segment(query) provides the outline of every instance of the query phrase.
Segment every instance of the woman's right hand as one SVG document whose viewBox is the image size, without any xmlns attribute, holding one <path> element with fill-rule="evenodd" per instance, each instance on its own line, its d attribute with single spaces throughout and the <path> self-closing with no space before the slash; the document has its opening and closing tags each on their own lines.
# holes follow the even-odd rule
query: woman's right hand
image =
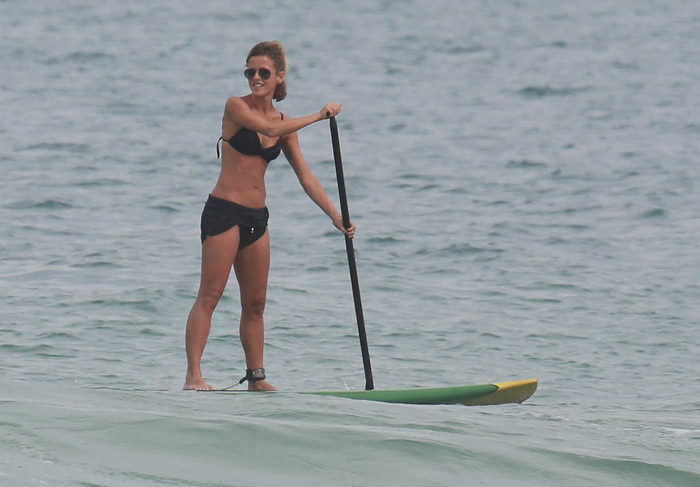
<svg viewBox="0 0 700 487">
<path fill-rule="evenodd" d="M 346 229 L 344 226 L 342 215 L 336 215 L 332 220 L 335 227 L 339 230 L 344 233 L 350 238 L 354 238 L 356 227 L 355 223 L 351 219 L 350 223 L 350 227 Z"/>
<path fill-rule="evenodd" d="M 340 113 L 342 105 L 334 102 L 328 102 L 320 111 L 322 118 L 330 118 L 335 116 Z"/>
</svg>

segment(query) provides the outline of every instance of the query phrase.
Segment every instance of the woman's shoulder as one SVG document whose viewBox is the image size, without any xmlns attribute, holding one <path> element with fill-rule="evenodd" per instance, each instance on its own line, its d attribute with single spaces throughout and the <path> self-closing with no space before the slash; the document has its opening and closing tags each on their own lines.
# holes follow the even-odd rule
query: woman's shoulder
<svg viewBox="0 0 700 487">
<path fill-rule="evenodd" d="M 249 108 L 244 98 L 246 97 L 230 96 L 226 101 L 226 109 L 232 109 Z"/>
<path fill-rule="evenodd" d="M 223 117 L 225 121 L 226 120 L 233 121 L 237 119 L 242 113 L 249 112 L 250 108 L 243 97 L 231 96 L 226 101 Z"/>
</svg>

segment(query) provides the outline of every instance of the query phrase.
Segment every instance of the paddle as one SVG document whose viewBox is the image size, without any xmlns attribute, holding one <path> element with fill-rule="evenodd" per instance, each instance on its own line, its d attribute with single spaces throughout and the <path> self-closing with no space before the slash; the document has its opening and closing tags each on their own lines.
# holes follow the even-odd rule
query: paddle
<svg viewBox="0 0 700 487">
<path fill-rule="evenodd" d="M 374 389 L 370 358 L 360 294 L 359 284 L 354 253 L 353 240 L 346 235 L 345 240 L 353 295 L 365 376 L 366 382 L 365 389 L 370 391 Z M 343 224 L 346 229 L 350 227 L 350 220 L 342 164 L 337 124 L 335 117 L 330 117 L 330 127 L 338 186 Z"/>
</svg>

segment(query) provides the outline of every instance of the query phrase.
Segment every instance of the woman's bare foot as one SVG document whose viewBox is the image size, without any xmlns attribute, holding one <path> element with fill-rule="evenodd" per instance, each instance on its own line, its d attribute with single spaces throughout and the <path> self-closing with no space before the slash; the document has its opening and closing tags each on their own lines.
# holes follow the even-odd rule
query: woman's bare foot
<svg viewBox="0 0 700 487">
<path fill-rule="evenodd" d="M 277 389 L 273 386 L 264 380 L 259 380 L 255 381 L 248 381 L 248 391 L 277 391 Z"/>
<path fill-rule="evenodd" d="M 187 379 L 183 387 L 183 390 L 208 391 L 215 390 L 216 388 L 212 386 L 207 383 L 201 378 L 198 379 L 188 380 Z"/>
</svg>

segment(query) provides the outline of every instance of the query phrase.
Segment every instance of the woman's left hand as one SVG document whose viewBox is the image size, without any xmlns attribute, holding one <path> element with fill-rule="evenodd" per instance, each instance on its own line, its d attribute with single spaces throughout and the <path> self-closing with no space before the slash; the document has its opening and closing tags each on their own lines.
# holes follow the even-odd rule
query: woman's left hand
<svg viewBox="0 0 700 487">
<path fill-rule="evenodd" d="M 346 230 L 343 225 L 343 220 L 341 215 L 337 215 L 337 216 L 333 218 L 333 222 L 334 226 L 344 233 L 350 238 L 354 238 L 354 235 L 356 230 L 356 226 L 352 220 L 350 222 L 350 227 Z"/>
</svg>

